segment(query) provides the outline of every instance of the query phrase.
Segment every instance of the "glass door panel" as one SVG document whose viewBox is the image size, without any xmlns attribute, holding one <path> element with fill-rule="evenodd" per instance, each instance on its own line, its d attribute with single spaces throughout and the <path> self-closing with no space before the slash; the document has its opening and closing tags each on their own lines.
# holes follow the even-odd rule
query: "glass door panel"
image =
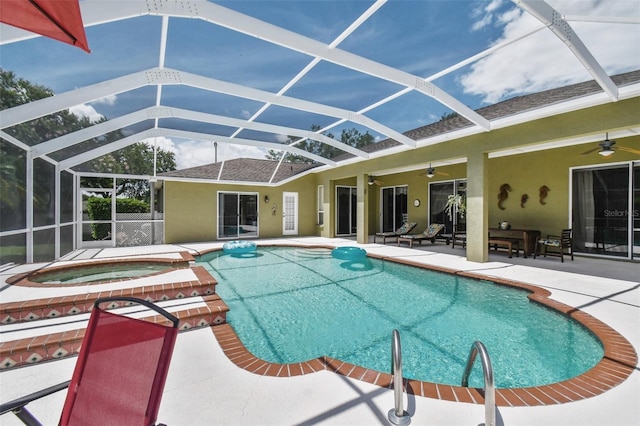
<svg viewBox="0 0 640 426">
<path fill-rule="evenodd" d="M 256 237 L 258 234 L 258 198 L 257 194 L 239 194 L 239 220 L 238 237 Z"/>
<path fill-rule="evenodd" d="M 408 208 L 407 186 L 400 186 L 398 187 L 382 188 L 381 191 L 382 208 L 381 209 L 382 213 L 381 232 L 392 232 L 399 228 L 407 218 Z"/>
<path fill-rule="evenodd" d="M 429 183 L 429 201 L 430 223 L 441 223 L 445 225 L 444 234 L 452 234 L 454 221 L 449 217 L 445 210 L 447 202 L 448 196 L 454 194 L 455 183 L 452 181 L 446 182 Z"/>
<path fill-rule="evenodd" d="M 633 167 L 633 180 L 632 213 L 632 230 L 633 234 L 632 255 L 632 259 L 640 259 L 640 163 L 636 163 Z"/>
<path fill-rule="evenodd" d="M 396 230 L 398 228 L 395 225 L 394 204 L 395 206 L 394 197 L 395 192 L 394 188 L 381 188 L 382 196 L 381 194 L 382 206 L 382 227 L 381 232 L 391 232 Z"/>
<path fill-rule="evenodd" d="M 222 239 L 227 238 L 239 238 L 254 237 L 258 235 L 258 198 L 257 194 L 219 193 L 218 206 L 219 206 L 218 227 L 218 238 Z"/>
<path fill-rule="evenodd" d="M 355 234 L 357 227 L 357 193 L 355 187 L 344 187 L 336 187 L 336 235 L 346 236 Z"/>
<path fill-rule="evenodd" d="M 218 236 L 220 238 L 232 238 L 238 236 L 238 228 L 239 224 L 238 217 L 238 205 L 239 195 L 235 193 L 219 193 L 219 197 Z"/>
<path fill-rule="evenodd" d="M 630 205 L 630 169 L 628 165 L 623 165 L 606 168 L 574 170 L 572 178 L 573 186 L 572 190 L 573 228 L 574 249 L 576 253 L 590 253 L 621 257 L 629 257 L 630 223 L 629 211 L 633 211 Z"/>
</svg>

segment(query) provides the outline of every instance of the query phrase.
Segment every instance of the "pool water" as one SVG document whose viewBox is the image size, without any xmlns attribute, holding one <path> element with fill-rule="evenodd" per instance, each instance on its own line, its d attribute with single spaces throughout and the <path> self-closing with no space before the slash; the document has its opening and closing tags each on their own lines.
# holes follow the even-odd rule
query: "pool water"
<svg viewBox="0 0 640 426">
<path fill-rule="evenodd" d="M 123 279 L 134 278 L 149 275 L 156 272 L 160 272 L 169 268 L 168 264 L 156 263 L 149 264 L 133 263 L 127 264 L 107 264 L 88 267 L 76 267 L 58 271 L 46 272 L 40 272 L 29 278 L 31 281 L 43 284 L 60 285 L 69 284 L 88 283 L 105 282 Z"/>
<path fill-rule="evenodd" d="M 526 291 L 510 288 L 492 283 L 369 258 L 352 262 L 333 258 L 329 249 L 261 247 L 253 258 L 238 258 L 217 251 L 196 259 L 219 281 L 216 290 L 230 308 L 227 319 L 249 351 L 265 361 L 276 363 L 302 362 L 325 355 L 377 371 L 390 372 L 392 329 L 398 329 L 401 337 L 404 378 L 459 386 L 471 346 L 476 339 L 484 343 L 491 359 L 497 388 L 536 386 L 558 382 L 579 375 L 597 364 L 603 355 L 602 345 L 591 333 L 578 323 L 556 312 L 528 300 Z M 476 362 L 470 378 L 470 386 L 481 387 L 483 383 L 480 363 Z"/>
</svg>

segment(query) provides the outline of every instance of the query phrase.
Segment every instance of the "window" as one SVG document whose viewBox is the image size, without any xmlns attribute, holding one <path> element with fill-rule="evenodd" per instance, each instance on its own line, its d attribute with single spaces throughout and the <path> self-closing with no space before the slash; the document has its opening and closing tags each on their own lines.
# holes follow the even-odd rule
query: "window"
<svg viewBox="0 0 640 426">
<path fill-rule="evenodd" d="M 324 225 L 324 186 L 320 184 L 317 188 L 317 225 L 321 225 L 320 226 Z"/>
</svg>

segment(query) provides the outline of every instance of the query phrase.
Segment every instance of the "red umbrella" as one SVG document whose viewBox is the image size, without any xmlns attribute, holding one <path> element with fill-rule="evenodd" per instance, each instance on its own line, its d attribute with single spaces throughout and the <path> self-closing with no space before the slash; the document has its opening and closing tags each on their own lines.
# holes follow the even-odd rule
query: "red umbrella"
<svg viewBox="0 0 640 426">
<path fill-rule="evenodd" d="M 51 38 L 76 46 L 90 53 L 80 11 L 78 0 L 0 0 L 0 21 L 7 24 Z"/>
</svg>

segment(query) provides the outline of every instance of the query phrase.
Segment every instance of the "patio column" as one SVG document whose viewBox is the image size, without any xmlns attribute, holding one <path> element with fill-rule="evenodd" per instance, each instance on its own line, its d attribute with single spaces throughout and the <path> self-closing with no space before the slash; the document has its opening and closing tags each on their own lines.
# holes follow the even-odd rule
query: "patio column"
<svg viewBox="0 0 640 426">
<path fill-rule="evenodd" d="M 320 182 L 324 189 L 323 194 L 323 213 L 324 211 L 323 220 L 324 224 L 320 229 L 320 236 L 322 237 L 331 238 L 334 234 L 333 225 L 334 209 L 333 200 L 335 200 L 335 188 L 332 181 L 327 178 L 323 178 Z"/>
<path fill-rule="evenodd" d="M 467 212 L 466 216 L 467 236 L 467 246 L 466 251 L 468 260 L 475 262 L 486 262 L 488 259 L 488 201 L 486 196 L 488 195 L 488 184 L 487 171 L 486 167 L 488 156 L 485 152 L 479 151 L 473 151 L 468 153 L 467 160 Z"/>
<path fill-rule="evenodd" d="M 367 175 L 363 174 L 357 174 L 357 215 L 356 219 L 357 223 L 357 242 L 361 244 L 368 244 L 368 183 Z"/>
</svg>

